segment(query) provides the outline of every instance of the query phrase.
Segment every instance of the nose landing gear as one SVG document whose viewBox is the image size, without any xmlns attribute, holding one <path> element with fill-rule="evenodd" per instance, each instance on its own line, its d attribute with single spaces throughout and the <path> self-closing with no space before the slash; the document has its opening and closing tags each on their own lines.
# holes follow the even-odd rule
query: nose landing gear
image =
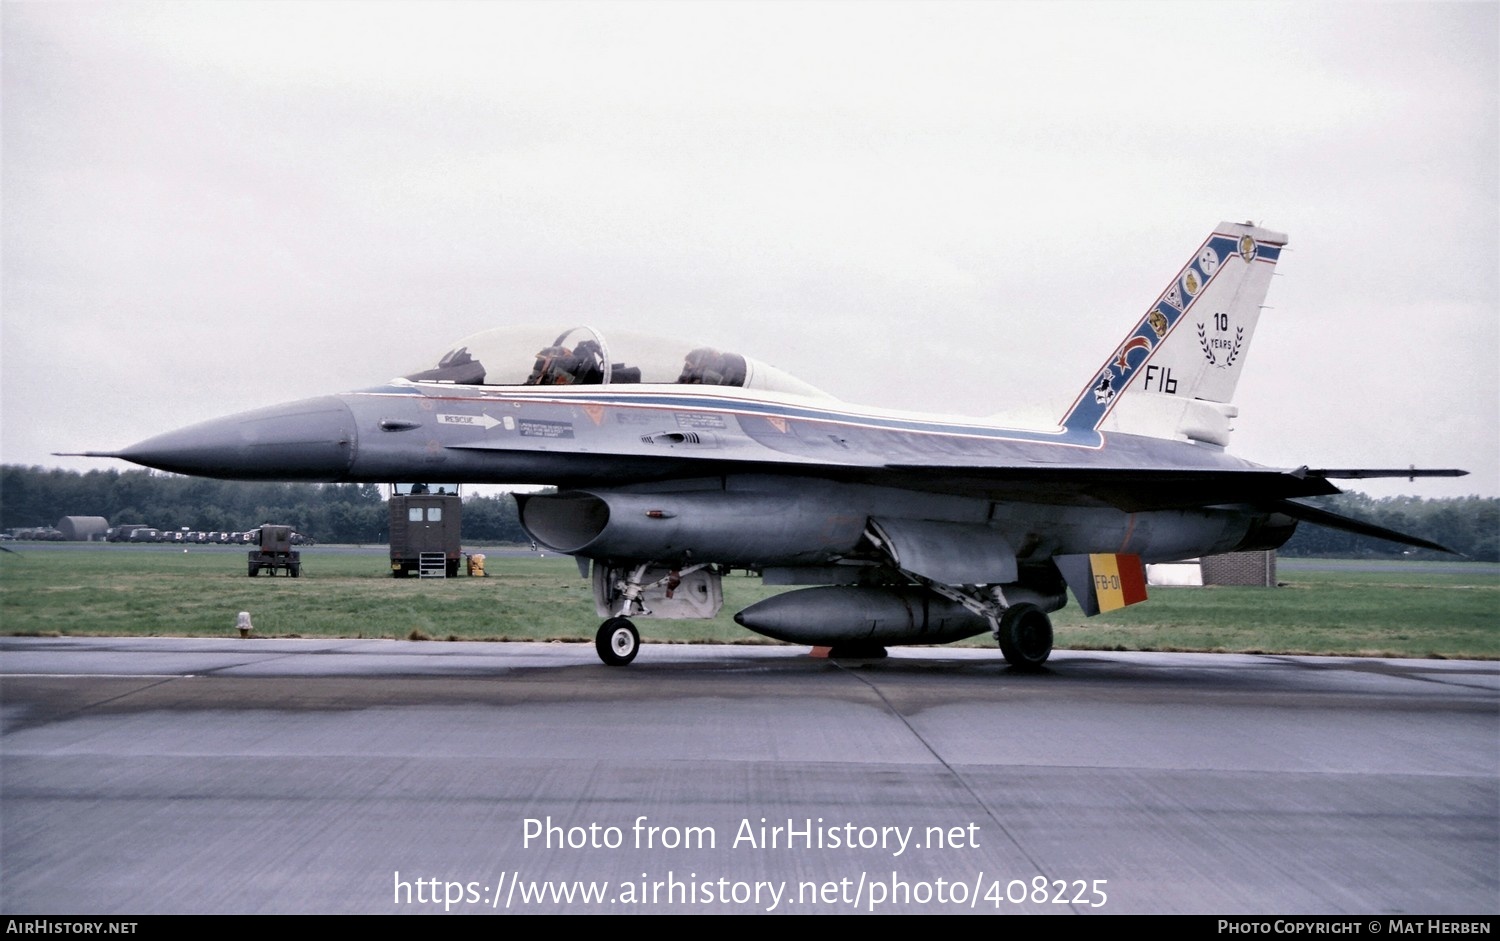
<svg viewBox="0 0 1500 941">
<path fill-rule="evenodd" d="M 596 634 L 595 642 L 598 655 L 605 665 L 616 666 L 626 666 L 634 660 L 639 650 L 640 643 L 639 634 L 631 621 L 625 617 L 614 617 L 603 622 Z"/>
</svg>

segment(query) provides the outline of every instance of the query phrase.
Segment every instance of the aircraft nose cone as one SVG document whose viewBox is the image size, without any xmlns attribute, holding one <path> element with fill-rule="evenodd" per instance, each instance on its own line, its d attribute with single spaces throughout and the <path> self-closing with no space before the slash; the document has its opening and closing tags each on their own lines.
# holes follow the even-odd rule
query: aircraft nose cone
<svg viewBox="0 0 1500 941">
<path fill-rule="evenodd" d="M 337 481 L 345 477 L 352 463 L 357 445 L 354 415 L 345 403 L 335 396 L 326 396 L 247 412 L 206 422 L 163 434 L 123 449 L 113 455 L 142 465 L 181 474 L 237 479 Z"/>
</svg>

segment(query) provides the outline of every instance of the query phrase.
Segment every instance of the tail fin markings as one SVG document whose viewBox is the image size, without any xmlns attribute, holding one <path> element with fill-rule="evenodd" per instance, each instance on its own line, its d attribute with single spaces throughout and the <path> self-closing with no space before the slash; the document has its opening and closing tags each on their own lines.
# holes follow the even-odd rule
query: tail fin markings
<svg viewBox="0 0 1500 941">
<path fill-rule="evenodd" d="M 1231 402 L 1273 271 L 1287 237 L 1249 224 L 1225 223 L 1219 224 L 1077 397 L 1060 424 L 1070 431 L 1104 430 L 1196 441 L 1223 448 L 1229 441 L 1229 419 L 1237 413 Z"/>
</svg>

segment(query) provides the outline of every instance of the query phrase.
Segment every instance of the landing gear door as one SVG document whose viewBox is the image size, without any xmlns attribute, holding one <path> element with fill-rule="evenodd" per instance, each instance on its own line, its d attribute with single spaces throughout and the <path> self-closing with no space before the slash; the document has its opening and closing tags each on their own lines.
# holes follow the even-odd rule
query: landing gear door
<svg viewBox="0 0 1500 941">
<path fill-rule="evenodd" d="M 984 524 L 889 518 L 870 518 L 870 525 L 898 568 L 947 585 L 986 584 L 1005 584 L 1018 581 L 1018 566 L 1014 550 L 998 531 Z"/>
<path fill-rule="evenodd" d="M 649 567 L 642 577 L 643 587 L 639 597 L 646 610 L 631 616 L 667 619 L 707 619 L 717 615 L 723 604 L 721 575 L 709 568 L 678 575 L 666 567 Z M 617 613 L 623 593 L 623 586 L 635 571 L 636 566 L 615 567 L 594 561 L 592 573 L 592 587 L 598 617 L 610 617 Z"/>
</svg>

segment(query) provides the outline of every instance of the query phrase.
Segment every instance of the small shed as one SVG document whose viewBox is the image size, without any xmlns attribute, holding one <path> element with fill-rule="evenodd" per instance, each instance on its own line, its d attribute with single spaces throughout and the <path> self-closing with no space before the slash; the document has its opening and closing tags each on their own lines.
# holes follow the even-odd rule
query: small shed
<svg viewBox="0 0 1500 941">
<path fill-rule="evenodd" d="M 1205 557 L 1202 560 L 1204 585 L 1228 585 L 1262 587 L 1277 587 L 1276 553 L 1272 550 L 1235 552 Z"/>
<path fill-rule="evenodd" d="M 1277 587 L 1276 553 L 1271 550 L 1228 553 L 1179 562 L 1146 565 L 1148 585 L 1165 587 L 1174 586 L 1230 585 L 1260 587 Z"/>
</svg>

